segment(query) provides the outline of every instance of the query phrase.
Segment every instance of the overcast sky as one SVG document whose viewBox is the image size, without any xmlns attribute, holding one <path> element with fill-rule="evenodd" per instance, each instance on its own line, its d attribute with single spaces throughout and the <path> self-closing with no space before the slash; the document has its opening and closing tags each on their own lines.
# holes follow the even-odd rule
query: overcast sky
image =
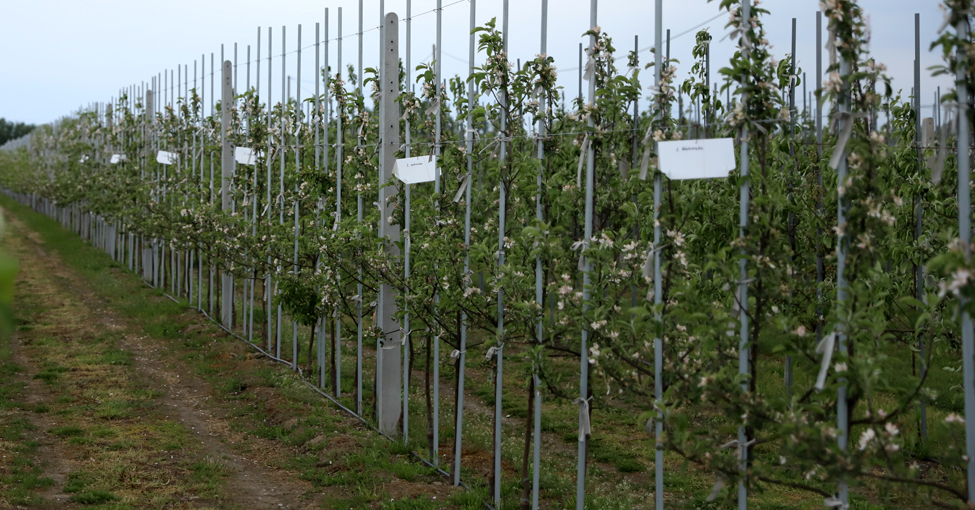
<svg viewBox="0 0 975 510">
<path fill-rule="evenodd" d="M 329 58 L 334 70 L 337 55 L 338 9 L 342 7 L 343 65 L 358 63 L 358 0 L 277 0 L 273 2 L 250 0 L 170 0 L 162 3 L 125 0 L 36 0 L 6 3 L 0 25 L 0 118 L 43 124 L 95 101 L 105 102 L 118 95 L 120 88 L 143 83 L 165 71 L 188 65 L 190 82 L 194 75 L 194 61 L 204 60 L 209 76 L 211 52 L 219 63 L 222 43 L 226 60 L 234 60 L 234 43 L 238 43 L 238 91 L 245 88 L 247 45 L 256 61 L 257 27 L 261 27 L 261 90 L 267 95 L 267 28 L 272 26 L 272 98 L 279 101 L 281 90 L 281 29 L 286 26 L 288 74 L 296 77 L 298 25 L 302 25 L 302 98 L 314 92 L 315 24 L 321 24 L 321 39 L 325 40 L 324 11 L 329 8 Z M 922 100 L 930 117 L 936 87 L 951 88 L 951 79 L 930 77 L 929 67 L 941 63 L 938 54 L 927 51 L 943 19 L 936 0 L 860 0 L 871 21 L 873 55 L 888 66 L 895 88 L 909 93 L 913 83 L 914 12 L 921 15 Z M 799 66 L 808 74 L 809 91 L 814 89 L 817 0 L 764 0 L 761 4 L 772 12 L 764 20 L 775 55 L 780 58 L 790 52 L 791 18 L 797 18 Z M 560 82 L 573 96 L 577 90 L 578 45 L 589 26 L 589 0 L 550 0 L 548 49 L 560 71 Z M 600 0 L 597 23 L 609 34 L 622 57 L 634 47 L 634 36 L 638 36 L 640 49 L 653 45 L 654 1 Z M 671 56 L 680 60 L 677 77 L 682 82 L 688 75 L 695 30 L 689 30 L 719 14 L 718 0 L 663 0 L 663 25 L 673 33 Z M 443 0 L 443 75 L 466 74 L 471 0 Z M 541 0 L 511 0 L 509 46 L 512 59 L 531 58 L 540 51 Z M 436 34 L 436 0 L 412 0 L 412 64 L 429 61 Z M 364 0 L 364 66 L 378 64 L 378 31 L 372 30 L 380 24 L 380 0 Z M 726 14 L 706 24 L 715 39 L 712 48 L 712 81 L 734 52 L 733 43 L 725 37 Z M 503 0 L 476 0 L 476 18 L 478 26 L 496 16 L 500 28 Z M 385 9 L 406 18 L 406 0 L 385 0 Z M 405 23 L 401 25 L 401 52 L 405 51 Z M 257 65 L 251 64 L 251 84 L 255 85 Z M 210 79 L 205 80 L 206 96 L 210 95 Z M 642 62 L 652 57 L 649 52 L 642 53 Z"/>
</svg>

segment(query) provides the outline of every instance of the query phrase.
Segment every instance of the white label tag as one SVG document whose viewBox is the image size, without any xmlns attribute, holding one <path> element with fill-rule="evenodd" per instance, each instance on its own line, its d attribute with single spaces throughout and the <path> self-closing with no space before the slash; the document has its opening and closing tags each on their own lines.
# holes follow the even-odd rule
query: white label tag
<svg viewBox="0 0 975 510">
<path fill-rule="evenodd" d="M 165 151 L 158 151 L 156 159 L 158 163 L 165 165 L 169 165 L 174 164 L 177 160 L 177 154 Z"/>
<path fill-rule="evenodd" d="M 122 161 L 126 161 L 127 159 L 126 155 L 122 154 L 113 154 L 110 159 L 110 163 L 112 164 L 116 164 Z"/>
<path fill-rule="evenodd" d="M 437 157 L 428 155 L 413 158 L 397 159 L 396 163 L 393 170 L 394 175 L 403 183 L 410 184 L 434 181 L 437 162 Z"/>
<path fill-rule="evenodd" d="M 257 159 L 263 155 L 260 151 L 254 151 L 253 149 L 244 147 L 235 147 L 234 157 L 237 163 L 243 165 L 248 165 L 252 166 L 256 164 Z"/>
<path fill-rule="evenodd" d="M 736 166 L 733 141 L 730 137 L 721 139 L 666 141 L 658 142 L 658 153 L 660 169 L 670 180 L 702 179 L 709 178 L 726 178 Z"/>
</svg>

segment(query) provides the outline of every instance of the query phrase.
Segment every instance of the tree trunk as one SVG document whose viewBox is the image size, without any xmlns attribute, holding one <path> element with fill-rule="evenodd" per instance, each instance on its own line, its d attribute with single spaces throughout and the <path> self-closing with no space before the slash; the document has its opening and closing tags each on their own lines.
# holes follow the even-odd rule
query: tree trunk
<svg viewBox="0 0 975 510">
<path fill-rule="evenodd" d="M 425 380 L 425 393 L 427 412 L 427 438 L 430 454 L 430 458 L 434 461 L 433 422 L 432 397 L 431 392 L 431 369 L 432 357 L 431 346 L 432 342 L 430 338 L 427 338 L 426 355 Z"/>
<path fill-rule="evenodd" d="M 308 371 L 311 375 L 313 368 L 313 347 L 315 343 L 315 334 L 317 321 L 313 321 L 311 327 L 311 331 L 309 343 L 307 352 L 308 362 Z"/>
<path fill-rule="evenodd" d="M 455 406 L 455 426 L 457 417 L 460 416 L 462 412 L 462 408 L 460 404 L 460 356 L 458 356 L 454 362 L 455 378 L 454 392 Z M 457 458 L 457 453 L 456 451 L 454 457 L 451 461 L 451 468 L 450 473 L 453 473 L 457 467 L 455 461 Z M 454 433 L 459 433 L 456 429 Z"/>
<path fill-rule="evenodd" d="M 338 370 L 337 361 L 337 356 L 340 356 L 340 345 L 335 345 L 334 342 L 336 330 L 331 330 L 332 337 L 332 341 L 328 343 L 332 345 L 330 361 L 332 380 L 332 389 L 333 395 L 338 396 L 339 394 L 340 375 Z M 337 316 L 335 321 L 334 328 L 341 328 L 341 317 Z"/>
</svg>

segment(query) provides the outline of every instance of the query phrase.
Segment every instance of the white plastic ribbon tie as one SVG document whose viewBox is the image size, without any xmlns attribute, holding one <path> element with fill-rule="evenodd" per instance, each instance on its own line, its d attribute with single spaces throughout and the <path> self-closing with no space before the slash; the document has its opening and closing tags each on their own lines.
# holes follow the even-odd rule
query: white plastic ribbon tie
<svg viewBox="0 0 975 510">
<path fill-rule="evenodd" d="M 591 55 L 586 65 L 583 77 L 584 81 L 590 81 L 594 75 L 595 67 L 595 60 Z"/>
<path fill-rule="evenodd" d="M 836 112 L 833 116 L 834 124 L 840 121 L 845 120 L 843 127 L 837 138 L 837 142 L 834 148 L 829 164 L 832 169 L 837 170 L 842 158 L 846 157 L 846 146 L 852 134 L 855 118 L 863 118 L 869 115 L 865 112 L 855 114 L 848 112 Z"/>
<path fill-rule="evenodd" d="M 582 405 L 582 410 L 580 416 L 579 436 L 578 441 L 580 442 L 584 442 L 586 437 L 591 435 L 591 424 L 589 416 L 589 402 L 592 398 L 586 399 L 580 397 L 573 400 L 573 404 Z"/>
<path fill-rule="evenodd" d="M 836 333 L 835 331 L 823 337 L 816 349 L 817 354 L 822 354 L 822 359 L 820 368 L 816 382 L 815 387 L 819 392 L 824 388 L 826 378 L 833 354 L 836 338 Z"/>
<path fill-rule="evenodd" d="M 580 157 L 578 162 L 577 177 L 577 187 L 582 188 L 582 171 L 586 156 L 587 156 L 590 143 L 588 132 L 584 137 L 581 147 L 580 153 Z"/>
<path fill-rule="evenodd" d="M 440 104 L 441 102 L 439 97 L 433 99 L 430 104 L 426 111 L 427 115 L 433 115 L 437 113 L 440 109 Z"/>
<path fill-rule="evenodd" d="M 585 253 L 590 246 L 590 240 L 581 240 L 574 243 L 570 246 L 571 251 L 580 251 L 578 266 L 579 271 L 585 271 Z"/>
<path fill-rule="evenodd" d="M 458 190 L 455 195 L 453 199 L 453 203 L 458 203 L 464 195 L 472 179 L 472 173 L 467 173 L 460 184 Z"/>
<path fill-rule="evenodd" d="M 843 503 L 841 499 L 835 496 L 833 496 L 824 499 L 824 507 L 842 510 L 849 510 L 849 505 Z"/>
<path fill-rule="evenodd" d="M 711 491 L 707 497 L 705 501 L 708 502 L 712 502 L 716 499 L 724 485 L 724 478 L 720 475 L 718 475 L 713 486 Z"/>
<path fill-rule="evenodd" d="M 490 347 L 486 353 L 485 358 L 487 361 L 491 361 L 501 350 L 505 344 L 502 344 L 495 346 Z"/>
<path fill-rule="evenodd" d="M 654 275 L 653 270 L 653 266 L 654 256 L 656 252 L 661 251 L 669 245 L 669 244 L 662 245 L 657 249 L 652 242 L 649 247 L 648 253 L 642 268 L 642 274 L 644 278 L 652 278 Z"/>
</svg>

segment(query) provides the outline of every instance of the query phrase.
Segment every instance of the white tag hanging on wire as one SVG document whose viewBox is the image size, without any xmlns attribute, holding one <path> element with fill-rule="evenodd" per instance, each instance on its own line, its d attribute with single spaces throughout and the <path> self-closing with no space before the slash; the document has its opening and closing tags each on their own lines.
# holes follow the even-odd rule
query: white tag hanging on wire
<svg viewBox="0 0 975 510">
<path fill-rule="evenodd" d="M 156 161 L 161 164 L 166 165 L 170 165 L 174 164 L 177 160 L 177 155 L 174 153 L 160 150 L 157 153 Z"/>
<path fill-rule="evenodd" d="M 409 158 L 397 159 L 393 169 L 393 174 L 402 182 L 406 184 L 413 184 L 434 181 L 436 174 L 437 156 L 422 156 Z"/>
<path fill-rule="evenodd" d="M 670 180 L 702 179 L 709 178 L 725 178 L 736 166 L 736 162 L 732 138 L 720 138 L 718 139 L 667 141 L 658 142 L 657 154 L 660 169 Z"/>
<path fill-rule="evenodd" d="M 246 147 L 235 147 L 234 156 L 236 163 L 242 165 L 248 165 L 252 166 L 256 164 L 257 159 L 261 157 L 262 153 Z"/>
</svg>

